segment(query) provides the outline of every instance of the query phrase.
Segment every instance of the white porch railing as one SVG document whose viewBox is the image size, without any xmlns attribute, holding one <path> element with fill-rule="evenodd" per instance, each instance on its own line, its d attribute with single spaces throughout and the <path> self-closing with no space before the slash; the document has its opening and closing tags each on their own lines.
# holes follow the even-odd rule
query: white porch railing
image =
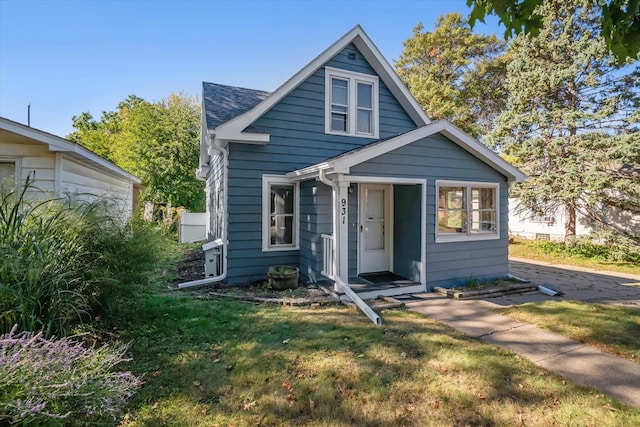
<svg viewBox="0 0 640 427">
<path fill-rule="evenodd" d="M 323 265 L 321 273 L 324 276 L 333 280 L 335 276 L 335 266 L 333 261 L 334 257 L 333 241 L 334 239 L 332 235 L 321 234 L 321 236 L 323 243 Z"/>
</svg>

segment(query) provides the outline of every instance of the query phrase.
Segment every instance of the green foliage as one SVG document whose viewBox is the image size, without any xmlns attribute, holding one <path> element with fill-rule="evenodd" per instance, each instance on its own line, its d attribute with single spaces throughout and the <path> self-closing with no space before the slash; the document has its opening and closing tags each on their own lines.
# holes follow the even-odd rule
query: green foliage
<svg viewBox="0 0 640 427">
<path fill-rule="evenodd" d="M 542 253 L 565 258 L 588 259 L 596 260 L 606 262 L 618 262 L 636 264 L 640 265 L 640 238 L 635 238 L 609 232 L 603 232 L 599 233 L 595 233 L 589 236 L 583 236 L 571 239 L 568 243 L 549 241 L 539 241 L 534 243 Z"/>
<path fill-rule="evenodd" d="M 396 71 L 431 119 L 448 119 L 474 137 L 488 132 L 494 117 L 504 105 L 505 100 L 504 79 L 506 69 L 504 53 L 505 44 L 493 36 L 478 35 L 473 33 L 468 23 L 457 12 L 438 18 L 434 32 L 425 32 L 421 23 L 413 29 L 413 35 L 403 43 L 404 49 L 400 57 L 395 64 Z"/>
<path fill-rule="evenodd" d="M 73 118 L 73 124 L 76 129 L 68 138 L 81 144 L 142 179 L 145 188 L 141 199 L 157 202 L 167 202 L 175 206 L 183 206 L 191 210 L 204 211 L 204 184 L 196 179 L 195 172 L 199 164 L 200 119 L 200 106 L 196 99 L 192 99 L 185 96 L 173 94 L 160 102 L 151 103 L 132 94 L 118 105 L 117 111 L 104 112 L 98 122 L 87 112 Z"/>
<path fill-rule="evenodd" d="M 599 9 L 601 21 L 600 30 L 600 35 L 605 42 L 606 46 L 622 65 L 628 58 L 637 59 L 640 52 L 640 0 L 611 0 L 605 1 L 585 0 L 580 3 L 584 6 Z M 472 7 L 469 19 L 472 28 L 477 21 L 483 22 L 486 14 L 495 14 L 500 18 L 500 22 L 505 26 L 505 38 L 510 38 L 514 33 L 517 35 L 522 33 L 536 36 L 545 25 L 543 16 L 537 8 L 544 4 L 544 0 L 467 0 L 467 5 Z"/>
<path fill-rule="evenodd" d="M 510 96 L 505 109 L 496 120 L 496 127 L 485 140 L 514 160 L 529 177 L 518 189 L 523 206 L 535 212 L 549 212 L 563 206 L 567 214 L 566 237 L 575 236 L 576 218 L 579 211 L 604 229 L 615 227 L 615 217 L 640 213 L 640 181 L 637 176 L 637 166 L 640 162 L 639 106 L 640 98 L 638 91 L 640 72 L 637 66 L 619 67 L 613 61 L 596 29 L 600 25 L 596 7 L 584 8 L 580 0 L 569 1 L 555 0 L 546 2 L 535 11 L 543 17 L 544 25 L 537 36 L 521 34 L 510 44 L 511 61 L 507 69 L 507 86 Z"/>
<path fill-rule="evenodd" d="M 106 202 L 78 203 L 58 199 L 33 202 L 26 200 L 31 183 L 28 179 L 26 184 L 22 189 L 0 194 L 0 333 L 7 332 L 15 323 L 23 330 L 42 330 L 46 336 L 69 334 L 76 325 L 93 322 L 97 315 L 108 317 L 124 307 L 123 302 L 147 282 L 151 271 L 158 259 L 163 237 L 147 225 L 122 223 L 120 219 L 109 216 Z"/>
<path fill-rule="evenodd" d="M 61 426 L 112 425 L 127 401 L 141 384 L 140 380 L 129 372 L 114 372 L 116 365 L 129 360 L 124 358 L 129 346 L 117 345 L 87 348 L 77 341 L 81 337 L 73 337 L 46 340 L 41 333 L 17 332 L 17 326 L 8 333 L 0 336 L 0 421 L 0 425 L 47 426 Z"/>
</svg>

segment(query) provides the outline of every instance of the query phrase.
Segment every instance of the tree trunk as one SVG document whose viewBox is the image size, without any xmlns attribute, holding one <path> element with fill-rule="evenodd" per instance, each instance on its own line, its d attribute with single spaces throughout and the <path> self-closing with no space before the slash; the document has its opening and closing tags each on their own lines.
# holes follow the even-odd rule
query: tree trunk
<svg viewBox="0 0 640 427">
<path fill-rule="evenodd" d="M 567 243 L 571 237 L 576 237 L 576 206 L 572 203 L 567 203 L 565 206 L 565 243 Z"/>
</svg>

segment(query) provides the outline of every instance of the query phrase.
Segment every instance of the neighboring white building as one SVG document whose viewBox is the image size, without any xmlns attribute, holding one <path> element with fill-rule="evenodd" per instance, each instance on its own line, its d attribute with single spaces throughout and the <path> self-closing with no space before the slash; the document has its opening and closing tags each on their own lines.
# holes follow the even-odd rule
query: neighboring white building
<svg viewBox="0 0 640 427">
<path fill-rule="evenodd" d="M 34 128 L 0 117 L 0 182 L 12 182 L 18 185 L 23 185 L 30 174 L 35 179 L 30 196 L 40 198 L 70 197 L 80 200 L 87 200 L 102 198 L 109 200 L 117 211 L 113 214 L 131 216 L 137 194 L 140 188 L 141 180 L 82 146 L 76 143 Z"/>
<path fill-rule="evenodd" d="M 553 212 L 547 212 L 542 215 L 538 215 L 529 210 L 520 210 L 518 198 L 509 198 L 509 231 L 511 235 L 528 239 L 541 240 L 565 241 L 565 223 L 566 217 L 564 208 L 560 207 Z M 604 209 L 598 214 L 606 223 L 610 224 L 615 228 L 631 233 L 640 234 L 640 215 L 624 214 L 614 209 Z M 576 220 L 576 236 L 586 236 L 599 229 L 596 223 L 578 212 Z"/>
</svg>

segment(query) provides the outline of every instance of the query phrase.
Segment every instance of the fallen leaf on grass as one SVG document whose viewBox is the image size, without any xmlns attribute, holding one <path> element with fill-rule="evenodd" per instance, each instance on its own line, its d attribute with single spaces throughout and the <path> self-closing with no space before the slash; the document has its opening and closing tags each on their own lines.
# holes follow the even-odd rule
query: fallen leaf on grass
<svg viewBox="0 0 640 427">
<path fill-rule="evenodd" d="M 161 375 L 161 371 L 159 370 L 155 371 L 152 374 L 153 377 L 159 377 Z"/>
<path fill-rule="evenodd" d="M 617 409 L 613 407 L 609 404 L 605 405 L 604 404 L 603 408 L 608 410 L 611 411 L 617 411 Z"/>
<path fill-rule="evenodd" d="M 293 387 L 288 381 L 284 381 L 281 386 L 291 392 L 292 390 L 293 392 Z"/>
<path fill-rule="evenodd" d="M 243 408 L 246 411 L 248 411 L 256 405 L 256 401 L 255 400 L 253 401 L 249 401 L 251 402 L 244 403 Z"/>
<path fill-rule="evenodd" d="M 218 358 L 216 359 L 215 359 L 211 362 L 214 363 L 218 363 L 222 360 Z"/>
</svg>

